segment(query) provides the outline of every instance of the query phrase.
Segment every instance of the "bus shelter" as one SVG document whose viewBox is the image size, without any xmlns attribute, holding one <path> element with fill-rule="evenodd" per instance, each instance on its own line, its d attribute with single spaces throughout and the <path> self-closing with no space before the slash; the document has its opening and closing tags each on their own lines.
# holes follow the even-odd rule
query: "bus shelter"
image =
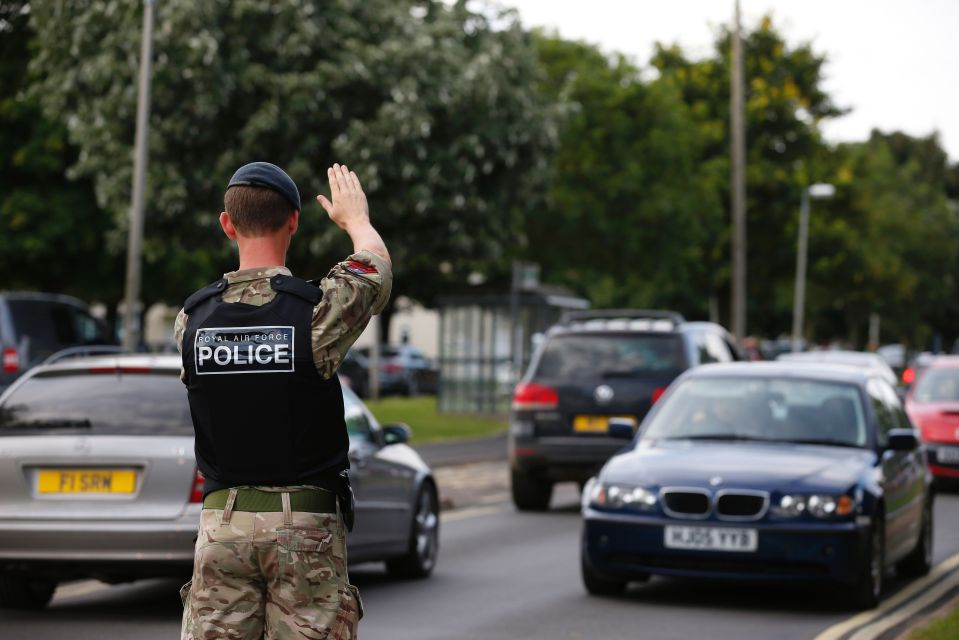
<svg viewBox="0 0 959 640">
<path fill-rule="evenodd" d="M 588 301 L 570 294 L 566 289 L 547 286 L 539 286 L 507 294 L 487 294 L 448 297 L 441 300 L 439 305 L 440 319 L 438 364 L 440 371 L 438 405 L 440 412 L 504 415 L 508 412 L 514 386 L 528 365 L 538 339 L 547 329 L 558 321 L 564 311 L 588 309 Z"/>
</svg>

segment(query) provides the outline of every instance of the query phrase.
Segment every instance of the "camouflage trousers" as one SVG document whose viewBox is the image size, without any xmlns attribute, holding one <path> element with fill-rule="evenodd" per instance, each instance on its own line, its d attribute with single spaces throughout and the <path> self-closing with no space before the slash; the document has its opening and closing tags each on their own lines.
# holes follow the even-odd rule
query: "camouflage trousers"
<svg viewBox="0 0 959 640">
<path fill-rule="evenodd" d="M 348 580 L 344 527 L 339 514 L 295 512 L 230 512 L 226 518 L 223 510 L 203 509 L 196 547 L 192 580 L 180 590 L 184 605 L 181 640 L 238 639 L 264 639 L 271 640 L 305 639 L 354 640 L 357 636 L 357 623 L 363 612 L 359 591 Z"/>
</svg>

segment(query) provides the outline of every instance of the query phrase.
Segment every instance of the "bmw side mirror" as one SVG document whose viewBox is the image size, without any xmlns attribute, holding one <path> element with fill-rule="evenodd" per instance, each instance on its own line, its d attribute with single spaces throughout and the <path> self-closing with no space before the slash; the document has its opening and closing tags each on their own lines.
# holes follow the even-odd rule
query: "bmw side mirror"
<svg viewBox="0 0 959 640">
<path fill-rule="evenodd" d="M 919 438 L 917 437 L 916 432 L 910 429 L 891 429 L 888 434 L 888 444 L 887 449 L 895 451 L 912 451 L 918 448 L 920 444 Z"/>
<path fill-rule="evenodd" d="M 404 423 L 394 423 L 386 425 L 382 428 L 383 442 L 386 446 L 395 444 L 406 443 L 412 438 L 412 431 L 410 427 Z"/>
<path fill-rule="evenodd" d="M 630 440 L 634 437 L 633 422 L 630 420 L 619 418 L 610 418 L 608 424 L 608 436 L 619 439 Z"/>
</svg>

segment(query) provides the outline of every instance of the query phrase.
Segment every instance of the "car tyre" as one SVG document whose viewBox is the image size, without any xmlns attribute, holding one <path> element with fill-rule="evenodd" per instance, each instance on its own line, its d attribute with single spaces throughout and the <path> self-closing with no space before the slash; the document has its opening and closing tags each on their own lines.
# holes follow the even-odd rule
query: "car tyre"
<svg viewBox="0 0 959 640">
<path fill-rule="evenodd" d="M 925 504 L 923 510 L 922 528 L 915 548 L 897 566 L 897 570 L 900 575 L 907 577 L 920 577 L 928 574 L 932 567 L 933 561 L 932 557 L 934 524 L 933 519 L 933 501 L 930 497 Z"/>
<path fill-rule="evenodd" d="M 511 473 L 511 491 L 514 504 L 521 511 L 546 511 L 549 507 L 553 489 L 553 483 L 539 476 L 513 469 Z"/>
<path fill-rule="evenodd" d="M 52 598 L 57 585 L 56 581 L 49 579 L 32 577 L 25 573 L 6 573 L 0 575 L 0 608 L 26 610 L 32 610 L 41 609 L 47 605 Z"/>
<path fill-rule="evenodd" d="M 406 555 L 386 561 L 387 570 L 391 576 L 404 579 L 418 579 L 428 577 L 435 566 L 439 544 L 439 504 L 435 486 L 427 481 L 419 490 L 412 522 L 409 548 Z"/>
<path fill-rule="evenodd" d="M 849 592 L 850 604 L 857 609 L 873 609 L 879 604 L 883 587 L 885 568 L 885 543 L 882 525 L 882 514 L 879 513 L 870 530 L 867 552 L 860 568 L 858 579 Z"/>
<path fill-rule="evenodd" d="M 627 585 L 627 581 L 615 580 L 604 577 L 596 573 L 589 564 L 587 559 L 585 550 L 581 550 L 581 575 L 583 584 L 586 590 L 590 595 L 599 596 L 614 596 L 622 594 L 625 590 Z"/>
</svg>

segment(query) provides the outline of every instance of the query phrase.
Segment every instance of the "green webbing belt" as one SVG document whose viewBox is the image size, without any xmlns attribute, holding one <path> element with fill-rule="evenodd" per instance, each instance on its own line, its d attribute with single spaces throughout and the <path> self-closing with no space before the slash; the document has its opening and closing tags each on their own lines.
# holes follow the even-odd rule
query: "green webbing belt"
<svg viewBox="0 0 959 640">
<path fill-rule="evenodd" d="M 283 512 L 282 494 L 257 490 L 252 488 L 238 488 L 233 510 L 243 512 Z M 319 513 L 336 513 L 336 498 L 333 493 L 323 490 L 297 490 L 289 493 L 292 511 Z M 206 496 L 203 502 L 203 509 L 225 509 L 230 489 L 223 489 L 212 492 Z"/>
</svg>

